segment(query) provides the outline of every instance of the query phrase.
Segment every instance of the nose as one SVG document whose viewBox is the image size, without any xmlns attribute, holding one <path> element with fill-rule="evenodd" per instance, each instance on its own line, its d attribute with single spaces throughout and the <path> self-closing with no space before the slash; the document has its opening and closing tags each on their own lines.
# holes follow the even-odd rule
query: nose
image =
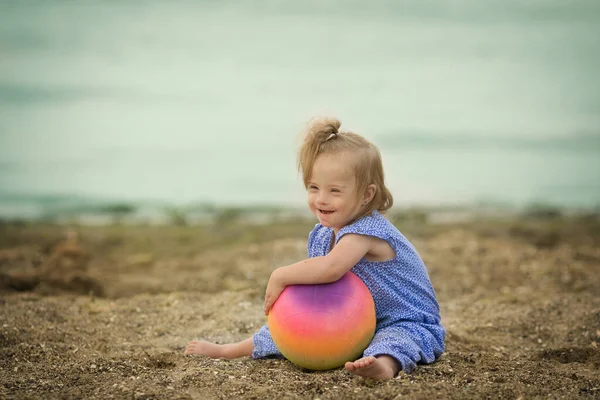
<svg viewBox="0 0 600 400">
<path fill-rule="evenodd" d="M 317 197 L 316 202 L 319 205 L 327 205 L 329 196 L 325 193 L 324 192 L 320 192 Z"/>
</svg>

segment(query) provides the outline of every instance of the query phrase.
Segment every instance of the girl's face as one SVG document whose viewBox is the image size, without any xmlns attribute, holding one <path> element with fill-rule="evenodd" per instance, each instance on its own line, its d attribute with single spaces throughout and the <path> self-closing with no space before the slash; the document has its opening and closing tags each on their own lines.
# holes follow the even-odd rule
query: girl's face
<svg viewBox="0 0 600 400">
<path fill-rule="evenodd" d="M 308 194 L 308 204 L 312 213 L 316 215 L 322 225 L 333 229 L 336 234 L 339 230 L 357 217 L 367 201 L 373 197 L 367 193 L 359 196 L 358 187 L 352 166 L 351 156 L 348 152 L 335 154 L 322 154 L 317 157 L 313 166 L 312 173 L 307 186 Z"/>
</svg>

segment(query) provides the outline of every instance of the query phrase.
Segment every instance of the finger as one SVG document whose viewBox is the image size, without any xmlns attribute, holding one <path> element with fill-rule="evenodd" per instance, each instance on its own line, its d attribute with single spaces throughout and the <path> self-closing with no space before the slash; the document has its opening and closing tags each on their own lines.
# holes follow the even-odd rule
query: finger
<svg viewBox="0 0 600 400">
<path fill-rule="evenodd" d="M 270 304 L 269 304 L 270 302 L 268 296 L 265 300 L 264 307 L 264 311 L 265 315 L 267 315 L 270 308 Z"/>
</svg>

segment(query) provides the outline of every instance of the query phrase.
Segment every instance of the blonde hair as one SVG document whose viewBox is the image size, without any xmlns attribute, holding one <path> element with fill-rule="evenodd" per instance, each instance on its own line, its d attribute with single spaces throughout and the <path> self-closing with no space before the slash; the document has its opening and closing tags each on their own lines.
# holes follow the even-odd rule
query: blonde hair
<svg viewBox="0 0 600 400">
<path fill-rule="evenodd" d="M 310 120 L 305 133 L 304 140 L 298 151 L 298 169 L 302 176 L 305 187 L 307 187 L 312 174 L 313 165 L 318 155 L 325 153 L 339 153 L 345 151 L 349 151 L 355 154 L 353 167 L 358 186 L 358 196 L 362 195 L 368 186 L 373 184 L 377 187 L 374 197 L 365 207 L 357 218 L 371 214 L 375 209 L 383 213 L 393 206 L 393 197 L 384 182 L 384 173 L 381 155 L 377 147 L 360 135 L 346 131 L 340 131 L 341 122 L 334 118 L 317 118 Z"/>
</svg>

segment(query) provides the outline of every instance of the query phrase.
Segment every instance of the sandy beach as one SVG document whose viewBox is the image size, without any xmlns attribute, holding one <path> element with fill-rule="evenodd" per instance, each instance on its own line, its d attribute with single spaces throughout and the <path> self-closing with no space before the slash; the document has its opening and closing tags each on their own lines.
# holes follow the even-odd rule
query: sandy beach
<svg viewBox="0 0 600 400">
<path fill-rule="evenodd" d="M 322 372 L 303 371 L 286 360 L 217 360 L 182 354 L 188 340 L 198 338 L 219 342 L 245 339 L 267 321 L 262 311 L 264 287 L 273 268 L 305 257 L 307 235 L 315 221 L 307 219 L 276 220 L 260 224 L 231 219 L 218 224 L 150 226 L 134 225 L 79 226 L 32 223 L 1 223 L 0 233 L 0 398 L 15 399 L 237 399 L 293 399 L 496 398 L 519 399 L 542 398 L 600 398 L 600 220 L 597 214 L 565 216 L 559 213 L 482 218 L 464 222 L 432 222 L 409 213 L 389 217 L 413 243 L 426 263 L 441 306 L 443 322 L 448 332 L 445 352 L 439 361 L 388 381 L 365 380 L 340 369 Z"/>
</svg>

